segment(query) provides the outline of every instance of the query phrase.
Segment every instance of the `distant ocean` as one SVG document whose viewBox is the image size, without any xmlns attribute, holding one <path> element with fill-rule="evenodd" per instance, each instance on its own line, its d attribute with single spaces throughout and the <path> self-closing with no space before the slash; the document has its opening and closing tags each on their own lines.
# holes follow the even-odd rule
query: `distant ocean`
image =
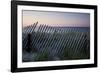
<svg viewBox="0 0 100 73">
<path fill-rule="evenodd" d="M 56 27 L 48 26 L 50 27 L 46 28 L 46 30 L 50 29 L 50 28 L 54 29 L 58 29 L 58 32 L 60 28 L 61 29 L 66 31 L 70 31 L 74 32 L 72 31 L 85 32 L 90 32 L 90 27 Z M 35 27 L 33 26 L 28 26 L 24 28 L 23 31 L 24 33 L 26 29 L 27 30 L 29 31 L 30 29 L 30 31 Z M 39 27 L 38 26 L 33 30 L 37 31 Z M 43 28 L 46 26 L 42 27 Z M 45 29 L 44 29 L 44 30 L 45 30 Z"/>
<path fill-rule="evenodd" d="M 56 28 L 60 28 L 65 30 L 74 31 L 86 32 L 90 32 L 90 27 L 53 27 Z"/>
</svg>

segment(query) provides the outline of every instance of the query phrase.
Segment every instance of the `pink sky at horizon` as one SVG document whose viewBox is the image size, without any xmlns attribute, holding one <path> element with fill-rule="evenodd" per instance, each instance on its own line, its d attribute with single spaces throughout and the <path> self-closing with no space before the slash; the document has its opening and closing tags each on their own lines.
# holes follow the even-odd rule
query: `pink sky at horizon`
<svg viewBox="0 0 100 73">
<path fill-rule="evenodd" d="M 45 24 L 49 26 L 58 26 L 65 27 L 63 26 L 70 27 L 89 27 L 90 25 L 90 14 L 88 13 L 76 13 L 72 12 L 74 13 L 70 12 L 54 12 L 40 11 L 28 11 L 24 10 L 23 13 L 23 27 L 31 25 L 37 22 L 38 20 L 38 26 L 41 24 Z"/>
</svg>

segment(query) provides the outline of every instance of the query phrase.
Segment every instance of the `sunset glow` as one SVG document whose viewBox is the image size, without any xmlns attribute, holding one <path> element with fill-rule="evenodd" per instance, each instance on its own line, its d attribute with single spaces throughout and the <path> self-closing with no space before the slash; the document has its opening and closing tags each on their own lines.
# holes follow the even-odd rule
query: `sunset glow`
<svg viewBox="0 0 100 73">
<path fill-rule="evenodd" d="M 32 10 L 29 11 L 26 10 L 22 11 L 22 13 L 23 17 L 22 15 L 23 19 L 23 27 L 34 24 L 35 23 L 38 21 L 38 25 L 43 24 L 45 24 L 51 26 L 59 26 L 64 27 L 62 26 L 71 27 L 89 27 L 90 25 L 90 14 L 88 13 L 82 13 L 68 12 L 57 12 L 43 11 L 30 11 Z"/>
</svg>

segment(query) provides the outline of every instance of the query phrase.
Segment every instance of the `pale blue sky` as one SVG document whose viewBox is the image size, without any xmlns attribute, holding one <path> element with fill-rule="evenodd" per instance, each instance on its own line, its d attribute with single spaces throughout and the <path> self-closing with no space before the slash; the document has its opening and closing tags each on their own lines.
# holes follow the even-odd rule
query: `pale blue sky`
<svg viewBox="0 0 100 73">
<path fill-rule="evenodd" d="M 46 24 L 50 26 L 59 26 L 64 27 L 62 26 L 71 27 L 89 27 L 90 25 L 90 14 L 88 13 L 82 13 L 68 12 L 57 12 L 43 11 L 28 11 L 24 10 L 23 13 L 23 26 L 27 26 L 37 22 L 37 20 L 39 24 Z"/>
</svg>

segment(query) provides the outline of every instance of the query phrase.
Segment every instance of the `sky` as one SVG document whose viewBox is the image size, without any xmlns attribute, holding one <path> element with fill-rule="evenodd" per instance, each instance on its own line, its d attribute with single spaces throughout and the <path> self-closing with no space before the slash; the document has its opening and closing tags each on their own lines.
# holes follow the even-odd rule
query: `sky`
<svg viewBox="0 0 100 73">
<path fill-rule="evenodd" d="M 37 22 L 38 20 L 38 25 L 43 24 L 45 24 L 49 26 L 53 26 L 66 27 L 89 27 L 90 25 L 90 14 L 88 13 L 82 13 L 68 12 L 55 12 L 51 11 L 53 12 L 49 11 L 36 11 L 28 10 L 24 10 L 22 11 L 23 23 L 23 27 L 31 25 Z"/>
</svg>

